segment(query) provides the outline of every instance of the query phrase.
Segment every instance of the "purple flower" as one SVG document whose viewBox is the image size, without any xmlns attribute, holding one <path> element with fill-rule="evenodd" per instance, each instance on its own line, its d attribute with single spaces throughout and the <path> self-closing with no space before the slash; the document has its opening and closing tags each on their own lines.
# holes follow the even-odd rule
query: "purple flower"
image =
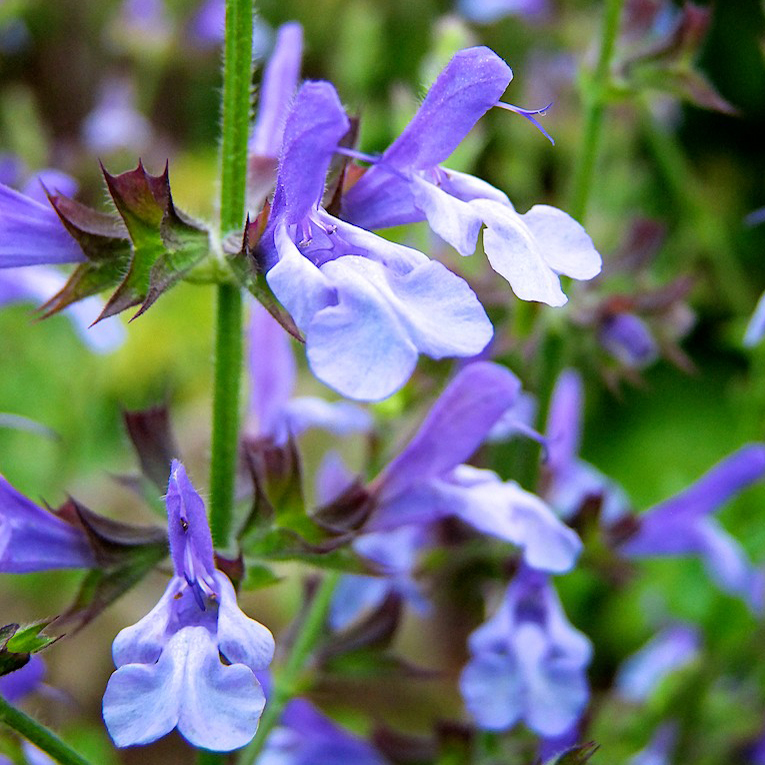
<svg viewBox="0 0 765 765">
<path fill-rule="evenodd" d="M 569 519 L 578 512 L 589 498 L 599 498 L 601 503 L 601 517 L 607 522 L 614 521 L 624 516 L 628 509 L 629 503 L 622 489 L 614 482 L 578 456 L 581 437 L 581 423 L 584 408 L 582 379 L 575 370 L 564 370 L 556 382 L 551 399 L 546 428 L 546 440 L 547 452 L 543 476 L 544 489 L 542 494 L 562 518 Z"/>
<path fill-rule="evenodd" d="M 284 712 L 281 723 L 268 737 L 263 751 L 257 761 L 257 765 L 383 765 L 387 762 L 374 747 L 336 724 L 304 699 L 296 698 L 289 702 Z"/>
<path fill-rule="evenodd" d="M 373 423 L 371 416 L 360 407 L 343 401 L 329 402 L 317 397 L 292 397 L 296 379 L 296 365 L 289 337 L 285 331 L 260 304 L 253 304 L 249 336 L 250 344 L 249 367 L 251 386 L 249 411 L 251 421 L 255 423 L 254 431 L 259 438 L 266 438 L 278 446 L 284 445 L 290 436 L 296 436 L 308 429 L 316 427 L 328 430 L 338 435 L 370 430 Z"/>
<path fill-rule="evenodd" d="M 458 0 L 458 11 L 467 18 L 478 23 L 489 23 L 510 15 L 539 16 L 545 14 L 549 7 L 548 0 Z"/>
<path fill-rule="evenodd" d="M 0 185 L 0 268 L 46 264 L 58 264 L 84 261 L 85 257 L 80 247 L 67 231 L 54 210 L 48 203 L 44 204 L 6 186 Z"/>
<path fill-rule="evenodd" d="M 244 746 L 254 737 L 266 699 L 254 673 L 269 665 L 275 648 L 272 634 L 262 625 L 244 615 L 237 605 L 235 592 L 229 579 L 215 568 L 212 541 L 202 499 L 193 488 L 182 465 L 176 459 L 173 463 L 166 497 L 171 555 L 175 573 L 156 607 L 138 623 L 119 632 L 113 644 L 113 657 L 117 669 L 110 679 L 103 700 L 103 716 L 110 734 L 118 747 L 150 743 L 176 728 L 194 746 L 215 751 L 228 751 Z"/>
<path fill-rule="evenodd" d="M 0 269 L 0 307 L 11 303 L 26 302 L 45 303 L 65 285 L 66 277 L 55 268 L 46 266 L 34 266 L 36 267 Z M 124 342 L 126 334 L 125 328 L 117 316 L 111 317 L 92 326 L 92 317 L 100 314 L 103 308 L 103 301 L 96 297 L 90 297 L 66 307 L 65 312 L 83 341 L 96 353 L 108 353 L 114 350 Z"/>
<path fill-rule="evenodd" d="M 460 688 L 468 710 L 481 728 L 499 731 L 509 728 L 521 720 L 539 736 L 556 737 L 568 731 L 579 719 L 588 701 L 586 669 L 591 657 L 591 641 L 568 623 L 556 593 L 545 575 L 523 568 L 508 587 L 499 609 L 489 620 L 470 635 L 469 644 L 471 658 L 460 677 Z"/>
<path fill-rule="evenodd" d="M 513 75 L 506 63 L 487 47 L 475 47 L 458 52 L 437 79 L 412 121 L 382 156 L 344 196 L 343 216 L 357 225 L 371 229 L 427 220 L 432 230 L 464 256 L 474 253 L 481 228 L 485 226 L 482 243 L 492 268 L 508 280 L 517 297 L 559 306 L 567 302 L 557 277 L 560 273 L 576 279 L 590 279 L 600 272 L 601 259 L 583 228 L 566 213 L 546 205 L 538 205 L 522 216 L 517 213 L 504 193 L 475 177 L 440 167 L 484 113 L 497 104 Z M 512 107 L 527 116 L 534 113 Z"/>
<path fill-rule="evenodd" d="M 307 82 L 300 88 L 287 120 L 272 211 L 261 244 L 266 278 L 275 295 L 290 313 L 305 336 L 308 362 L 316 377 L 348 398 L 381 401 L 402 386 L 413 372 L 419 352 L 437 359 L 450 356 L 471 357 L 482 351 L 492 336 L 492 326 L 474 293 L 463 280 L 418 251 L 388 241 L 330 215 L 320 207 L 326 173 L 338 144 L 349 129 L 349 122 L 332 85 L 326 82 Z"/>
<path fill-rule="evenodd" d="M 620 546 L 620 553 L 633 558 L 664 556 L 695 555 L 702 559 L 710 575 L 724 591 L 741 597 L 757 614 L 763 609 L 763 589 L 765 582 L 763 572 L 752 567 L 739 543 L 728 534 L 710 515 L 734 496 L 765 475 L 765 444 L 751 444 L 743 447 L 724 459 L 688 488 L 638 516 L 639 529 Z"/>
<path fill-rule="evenodd" d="M 0 475 L 0 573 L 27 573 L 60 568 L 89 568 L 95 566 L 95 559 L 84 531 L 67 523 L 53 513 L 38 506 L 22 495 Z"/>
<path fill-rule="evenodd" d="M 14 704 L 38 689 L 42 683 L 46 670 L 44 661 L 39 654 L 32 654 L 28 662 L 21 668 L 0 677 L 0 694 L 10 703 Z"/>
<path fill-rule="evenodd" d="M 637 369 L 642 369 L 651 364 L 658 356 L 658 345 L 646 323 L 636 315 L 629 313 L 616 313 L 610 316 L 606 317 L 599 329 L 599 339 L 606 351 L 625 366 Z"/>
<path fill-rule="evenodd" d="M 274 50 L 265 68 L 259 95 L 258 113 L 249 144 L 249 152 L 255 155 L 277 159 L 280 152 L 289 109 L 299 81 L 302 56 L 303 37 L 301 25 L 295 21 L 283 25 L 278 29 Z"/>
<path fill-rule="evenodd" d="M 616 678 L 616 683 L 619 695 L 626 700 L 639 703 L 647 701 L 659 685 L 669 674 L 690 664 L 699 656 L 700 640 L 699 630 L 689 625 L 679 624 L 662 630 L 622 664 Z"/>
<path fill-rule="evenodd" d="M 103 84 L 98 102 L 82 124 L 82 135 L 87 146 L 94 152 L 103 154 L 123 149 L 138 153 L 146 148 L 151 138 L 151 127 L 148 119 L 135 109 L 135 98 L 134 89 L 131 82 L 125 79 L 109 79 Z"/>
<path fill-rule="evenodd" d="M 524 560 L 529 567 L 554 572 L 562 572 L 571 569 L 581 548 L 581 542 L 573 530 L 561 523 L 543 501 L 512 481 L 503 482 L 495 473 L 463 464 L 477 449 L 506 410 L 513 405 L 520 391 L 519 381 L 508 370 L 489 362 L 476 362 L 463 368 L 441 395 L 410 442 L 372 483 L 375 506 L 367 526 L 368 531 L 382 532 L 409 525 L 423 526 L 445 517 L 456 517 L 481 531 L 509 542 L 521 548 Z"/>
</svg>

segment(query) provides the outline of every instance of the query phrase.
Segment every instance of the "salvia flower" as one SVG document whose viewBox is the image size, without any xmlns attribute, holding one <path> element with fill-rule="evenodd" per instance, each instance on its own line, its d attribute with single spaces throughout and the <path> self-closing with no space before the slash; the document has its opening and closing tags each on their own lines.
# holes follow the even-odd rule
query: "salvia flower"
<svg viewBox="0 0 765 765">
<path fill-rule="evenodd" d="M 17 491 L 6 479 L 0 476 L 0 573 L 24 573 L 63 568 L 89 568 L 95 566 L 95 558 L 84 531 L 68 523 L 51 512 L 40 507 Z"/>
<path fill-rule="evenodd" d="M 629 701 L 641 703 L 646 701 L 667 676 L 691 663 L 699 657 L 700 639 L 699 631 L 694 626 L 683 624 L 676 624 L 661 631 L 624 662 L 617 673 L 616 684 L 620 696 Z"/>
<path fill-rule="evenodd" d="M 249 411 L 253 434 L 278 446 L 284 445 L 288 439 L 314 427 L 324 429 L 339 435 L 369 431 L 373 423 L 370 414 L 358 406 L 345 401 L 329 402 L 314 396 L 293 397 L 297 374 L 296 364 L 289 336 L 260 304 L 253 304 L 250 323 L 249 340 L 250 344 L 249 367 L 251 385 Z"/>
<path fill-rule="evenodd" d="M 590 279 L 600 272 L 601 258 L 583 228 L 566 213 L 546 205 L 533 206 L 524 216 L 517 213 L 505 194 L 479 178 L 440 167 L 485 112 L 496 105 L 512 78 L 512 71 L 502 59 L 485 46 L 459 51 L 438 77 L 414 118 L 401 134 L 344 197 L 343 216 L 355 224 L 371 229 L 427 220 L 432 230 L 464 256 L 473 254 L 483 225 L 483 245 L 491 267 L 508 281 L 518 298 L 560 306 L 566 302 L 558 277 L 560 273 L 576 279 Z M 530 119 L 537 112 L 512 108 Z"/>
<path fill-rule="evenodd" d="M 476 356 L 488 343 L 494 330 L 471 288 L 460 278 L 416 250 L 387 241 L 330 215 L 321 206 L 325 177 L 337 145 L 349 129 L 349 121 L 330 82 L 307 82 L 300 88 L 287 119 L 272 210 L 261 243 L 264 270 L 271 289 L 305 335 L 308 362 L 316 377 L 348 398 L 378 401 L 389 396 L 409 379 L 420 352 L 435 358 Z"/>
<path fill-rule="evenodd" d="M 375 506 L 367 526 L 368 531 L 386 531 L 408 525 L 424 525 L 449 516 L 458 518 L 482 532 L 507 541 L 521 548 L 524 561 L 532 568 L 553 572 L 567 571 L 572 567 L 582 545 L 574 531 L 563 524 L 539 497 L 523 489 L 513 481 L 503 482 L 495 473 L 463 464 L 477 449 L 506 410 L 512 406 L 520 392 L 520 384 L 513 374 L 500 366 L 487 362 L 475 362 L 463 368 L 441 395 L 412 439 L 373 482 L 373 498 Z"/>
<path fill-rule="evenodd" d="M 753 568 L 740 545 L 711 515 L 734 496 L 765 475 L 765 444 L 751 444 L 741 448 L 721 461 L 687 489 L 649 509 L 638 517 L 638 530 L 619 547 L 621 554 L 634 558 L 668 556 L 698 556 L 704 563 L 710 575 L 724 591 L 739 596 L 756 612 L 762 611 L 765 582 L 765 576 L 761 570 Z"/>
<path fill-rule="evenodd" d="M 521 721 L 541 737 L 556 737 L 571 729 L 584 711 L 589 695 L 586 674 L 592 651 L 590 641 L 567 621 L 556 593 L 545 574 L 522 568 L 509 585 L 498 611 L 469 637 L 470 658 L 460 678 L 460 689 L 468 710 L 481 728 L 498 731 L 507 729 Z"/>
<path fill-rule="evenodd" d="M 114 641 L 113 656 L 117 669 L 109 681 L 103 701 L 104 721 L 117 747 L 150 743 L 176 728 L 194 746 L 215 751 L 229 751 L 245 745 L 254 737 L 266 699 L 254 673 L 269 665 L 274 651 L 274 639 L 267 628 L 243 614 L 237 605 L 234 588 L 228 578 L 215 568 L 212 541 L 202 499 L 193 488 L 181 463 L 173 461 L 166 500 L 168 513 L 170 548 L 175 573 L 156 607 L 138 623 L 121 631 Z"/>
<path fill-rule="evenodd" d="M 262 753 L 256 761 L 257 765 L 343 765 L 385 765 L 386 761 L 372 745 L 336 724 L 304 699 L 295 698 L 286 706 L 280 725 L 269 735 Z"/>
</svg>

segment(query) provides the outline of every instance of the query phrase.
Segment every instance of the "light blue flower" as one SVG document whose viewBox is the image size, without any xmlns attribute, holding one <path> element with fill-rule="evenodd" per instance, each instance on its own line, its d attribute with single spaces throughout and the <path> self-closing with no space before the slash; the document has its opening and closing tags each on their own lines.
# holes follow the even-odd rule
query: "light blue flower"
<svg viewBox="0 0 765 765">
<path fill-rule="evenodd" d="M 179 462 L 173 461 L 166 500 L 171 554 L 175 573 L 156 607 L 136 624 L 119 632 L 113 644 L 113 657 L 117 669 L 109 681 L 103 700 L 104 721 L 117 747 L 150 743 L 176 728 L 194 746 L 215 751 L 229 751 L 243 746 L 254 737 L 266 699 L 254 673 L 269 666 L 274 650 L 274 639 L 267 628 L 243 614 L 237 605 L 235 592 L 229 579 L 215 568 L 212 541 L 203 503 Z"/>
</svg>

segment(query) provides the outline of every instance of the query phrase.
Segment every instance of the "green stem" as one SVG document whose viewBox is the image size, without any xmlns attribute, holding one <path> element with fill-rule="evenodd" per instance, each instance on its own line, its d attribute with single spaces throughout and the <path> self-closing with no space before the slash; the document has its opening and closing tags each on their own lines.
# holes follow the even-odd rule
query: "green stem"
<svg viewBox="0 0 765 765">
<path fill-rule="evenodd" d="M 584 82 L 585 122 L 580 146 L 574 171 L 570 212 L 575 219 L 583 222 L 587 211 L 603 126 L 603 119 L 610 81 L 610 71 L 624 0 L 606 0 L 606 6 L 601 33 L 599 55 L 595 70 Z"/>
<path fill-rule="evenodd" d="M 19 734 L 45 752 L 53 759 L 62 765 L 91 765 L 91 763 L 67 745 L 50 730 L 19 710 L 9 704 L 4 698 L 0 695 L 0 720 L 18 732 Z"/>
<path fill-rule="evenodd" d="M 240 383 L 242 363 L 242 298 L 239 286 L 232 284 L 222 284 L 217 287 L 217 311 L 213 405 L 213 421 L 210 488 L 210 519 L 214 545 L 224 548 L 228 546 L 233 517 L 235 479 L 237 463 Z M 222 111 L 220 222 L 221 237 L 242 227 L 244 222 L 247 170 L 247 152 L 251 112 L 253 0 L 226 0 L 225 36 Z M 226 762 L 226 756 L 201 751 L 198 760 L 205 765 Z"/>
<path fill-rule="evenodd" d="M 274 679 L 273 691 L 263 714 L 256 737 L 240 754 L 238 765 L 253 765 L 262 751 L 266 739 L 278 722 L 286 705 L 298 692 L 298 682 L 321 634 L 334 591 L 340 576 L 336 571 L 326 574 L 311 602 L 286 662 Z"/>
<path fill-rule="evenodd" d="M 210 507 L 211 527 L 215 545 L 225 548 L 228 544 L 232 524 L 239 416 L 239 395 L 242 358 L 242 300 L 239 288 L 231 284 L 222 284 L 217 289 L 217 318 L 213 405 L 213 422 L 210 491 Z M 243 227 L 247 170 L 247 147 L 251 109 L 253 0 L 226 0 L 224 79 L 222 106 L 222 126 L 220 222 L 222 235 Z"/>
<path fill-rule="evenodd" d="M 242 361 L 242 298 L 238 285 L 224 284 L 218 286 L 215 369 L 214 374 L 213 417 L 210 492 L 210 522 L 214 545 L 224 549 L 228 546 L 233 516 L 234 492 L 238 450 L 239 398 Z"/>
</svg>

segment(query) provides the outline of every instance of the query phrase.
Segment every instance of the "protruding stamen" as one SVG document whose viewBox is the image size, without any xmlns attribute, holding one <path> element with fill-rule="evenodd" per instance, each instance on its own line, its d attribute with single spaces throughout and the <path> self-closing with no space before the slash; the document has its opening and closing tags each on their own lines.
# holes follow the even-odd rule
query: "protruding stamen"
<svg viewBox="0 0 765 765">
<path fill-rule="evenodd" d="M 370 155 L 350 148 L 338 146 L 335 150 L 335 152 L 344 156 L 371 164 L 375 164 L 379 162 L 380 156 Z"/>
<path fill-rule="evenodd" d="M 555 141 L 548 133 L 540 123 L 533 115 L 545 116 L 548 110 L 553 104 L 552 102 L 543 108 L 534 110 L 529 110 L 499 101 L 495 106 L 505 109 L 520 115 L 527 119 L 531 123 L 550 141 L 552 145 L 555 145 Z"/>
</svg>

